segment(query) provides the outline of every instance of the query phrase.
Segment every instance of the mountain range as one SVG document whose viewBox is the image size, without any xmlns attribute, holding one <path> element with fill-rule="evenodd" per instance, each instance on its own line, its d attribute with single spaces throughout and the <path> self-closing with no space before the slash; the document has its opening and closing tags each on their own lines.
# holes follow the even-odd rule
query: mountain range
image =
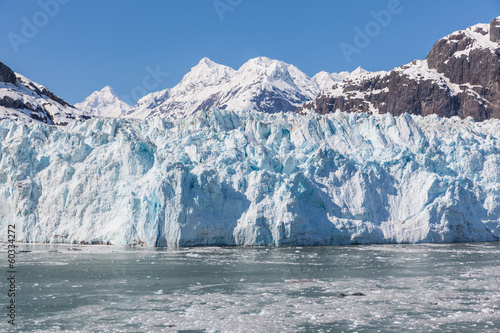
<svg viewBox="0 0 500 333">
<path fill-rule="evenodd" d="M 298 107 L 315 98 L 320 92 L 345 78 L 358 75 L 367 71 L 360 68 L 352 72 L 331 73 L 321 72 L 311 78 L 294 66 L 284 62 L 263 57 L 258 57 L 248 61 L 237 70 L 214 62 L 205 57 L 185 75 L 179 84 L 174 87 L 157 92 L 150 93 L 141 99 L 125 113 L 125 117 L 144 119 L 159 115 L 166 118 L 173 119 L 185 116 L 197 112 L 214 108 L 241 111 L 256 111 L 269 113 L 294 111 Z M 117 114 L 114 110 L 124 111 L 126 108 L 116 95 L 109 95 L 109 88 L 105 88 L 99 92 L 95 92 L 81 103 L 75 105 L 94 115 L 105 115 L 113 117 Z"/>
<path fill-rule="evenodd" d="M 446 117 L 457 116 L 464 118 L 470 116 L 478 121 L 493 118 L 500 118 L 500 16 L 488 24 L 478 24 L 451 34 L 437 41 L 425 60 L 417 60 L 389 71 L 369 72 L 361 68 L 351 72 L 332 73 L 322 72 L 310 77 L 293 65 L 264 57 L 252 58 L 236 70 L 204 58 L 186 74 L 175 87 L 145 95 L 133 106 L 126 104 L 109 86 L 94 92 L 83 101 L 72 106 L 46 88 L 13 71 L 0 62 L 0 119 L 7 118 L 41 121 L 49 124 L 64 125 L 71 121 L 87 119 L 93 117 L 118 117 L 144 119 L 159 116 L 168 119 L 176 119 L 204 110 L 212 109 L 274 113 L 279 112 L 297 112 L 303 114 L 313 111 L 323 114 L 335 111 L 400 114 L 405 113 L 423 115 L 435 114 Z"/>
</svg>

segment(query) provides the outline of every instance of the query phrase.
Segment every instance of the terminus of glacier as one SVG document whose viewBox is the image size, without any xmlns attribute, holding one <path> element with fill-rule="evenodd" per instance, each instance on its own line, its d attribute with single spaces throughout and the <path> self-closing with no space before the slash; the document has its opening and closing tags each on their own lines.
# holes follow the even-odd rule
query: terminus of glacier
<svg viewBox="0 0 500 333">
<path fill-rule="evenodd" d="M 34 123 L 28 124 L 6 120 L 0 121 L 0 202 L 1 240 L 7 240 L 7 224 L 16 224 L 17 240 L 29 242 L 73 242 L 98 240 L 115 244 L 132 244 L 142 242 L 150 246 L 243 245 L 313 245 L 414 242 L 497 241 L 500 236 L 500 120 L 476 123 L 469 119 L 427 117 L 334 113 L 327 116 L 283 114 L 241 113 L 214 110 L 200 113 L 172 122 L 157 118 L 139 122 L 111 119 L 95 119 L 62 127 Z"/>
</svg>

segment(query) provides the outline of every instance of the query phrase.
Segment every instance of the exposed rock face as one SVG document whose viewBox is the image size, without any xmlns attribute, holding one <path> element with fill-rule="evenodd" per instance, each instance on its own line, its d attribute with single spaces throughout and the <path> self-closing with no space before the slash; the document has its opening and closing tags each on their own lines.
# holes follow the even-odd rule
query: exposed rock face
<svg viewBox="0 0 500 333">
<path fill-rule="evenodd" d="M 14 84 L 16 81 L 16 77 L 13 71 L 8 67 L 1 62 L 0 63 L 0 82 L 10 83 Z"/>
<path fill-rule="evenodd" d="M 491 118 L 500 118 L 500 17 L 489 24 L 479 24 L 454 33 L 437 41 L 424 61 L 416 61 L 387 72 L 368 73 L 352 80 L 348 79 L 336 84 L 330 89 L 323 92 L 313 101 L 306 104 L 297 110 L 301 114 L 311 109 L 322 114 L 339 110 L 352 112 L 389 113 L 396 115 L 404 113 L 423 115 L 435 114 L 446 117 L 457 116 L 464 118 L 470 116 L 479 121 Z"/>
<path fill-rule="evenodd" d="M 495 18 L 490 24 L 490 41 L 495 42 L 500 42 L 500 18 Z"/>
</svg>

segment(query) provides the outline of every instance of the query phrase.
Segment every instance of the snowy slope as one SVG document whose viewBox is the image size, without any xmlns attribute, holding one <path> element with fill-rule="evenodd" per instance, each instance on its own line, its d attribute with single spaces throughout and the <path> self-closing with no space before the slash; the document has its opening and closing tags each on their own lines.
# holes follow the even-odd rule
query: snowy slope
<svg viewBox="0 0 500 333">
<path fill-rule="evenodd" d="M 358 67 L 352 72 L 343 71 L 339 73 L 328 73 L 324 71 L 319 72 L 311 78 L 316 84 L 319 88 L 320 91 L 331 88 L 334 84 L 342 81 L 347 78 L 357 77 L 358 76 L 369 72 L 360 67 Z"/>
<path fill-rule="evenodd" d="M 321 71 L 315 75 L 311 78 L 316 84 L 320 90 L 321 91 L 325 90 L 326 89 L 331 88 L 334 83 L 342 81 L 343 77 L 345 76 L 341 75 L 348 72 L 343 72 L 339 74 L 342 76 L 336 76 L 333 72 L 333 74 L 323 71 Z"/>
<path fill-rule="evenodd" d="M 248 61 L 237 71 L 229 67 L 218 64 L 204 57 L 175 87 L 151 93 L 139 100 L 136 105 L 132 107 L 120 100 L 109 86 L 93 93 L 82 102 L 74 106 L 96 117 L 120 117 L 144 119 L 159 115 L 165 118 L 174 119 L 203 110 L 209 110 L 213 108 L 241 111 L 258 111 L 271 113 L 285 111 L 292 111 L 305 102 L 311 100 L 323 90 L 329 88 L 335 83 L 347 78 L 354 77 L 366 72 L 361 67 L 350 73 L 346 71 L 338 73 L 321 72 L 310 78 L 293 65 L 263 57 L 259 57 Z"/>
<path fill-rule="evenodd" d="M 119 119 L 95 119 L 58 128 L 38 123 L 29 125 L 9 120 L 0 121 L 0 239 L 5 241 L 7 224 L 16 223 L 17 239 L 27 241 L 109 241 L 114 244 L 134 244 L 142 242 L 151 246 L 238 245 L 317 245 L 361 243 L 482 241 L 497 241 L 500 236 L 500 120 L 494 119 L 476 123 L 469 119 L 410 116 L 374 115 L 336 112 L 323 116 L 312 114 L 304 116 L 288 113 L 271 114 L 251 112 L 203 111 L 172 122 L 156 117 L 142 122 Z"/>
<path fill-rule="evenodd" d="M 110 86 L 107 86 L 99 91 L 94 92 L 83 101 L 74 105 L 77 108 L 84 111 L 89 114 L 95 117 L 120 117 L 126 114 L 132 108 L 129 105 L 121 100 Z"/>
<path fill-rule="evenodd" d="M 324 71 L 310 78 L 296 67 L 281 61 L 274 60 L 264 57 L 258 57 L 248 61 L 237 70 L 216 63 L 204 57 L 182 80 L 179 84 L 172 88 L 150 94 L 139 100 L 126 117 L 144 119 L 157 115 L 171 119 L 176 119 L 203 110 L 209 110 L 215 108 L 239 111 L 257 111 L 271 113 L 285 111 L 292 111 L 305 102 L 311 100 L 317 96 L 319 92 L 351 74 L 347 72 L 329 74 Z"/>
<path fill-rule="evenodd" d="M 87 114 L 77 109 L 54 94 L 45 87 L 31 80 L 20 74 L 12 72 L 11 69 L 0 62 L 0 71 L 9 74 L 10 79 L 0 79 L 0 119 L 10 118 L 8 119 L 22 120 L 27 122 L 38 121 L 49 124 L 64 125 L 75 120 L 82 120 L 90 118 Z"/>
<path fill-rule="evenodd" d="M 144 119 L 156 115 L 173 119 L 194 113 L 203 110 L 208 110 L 215 107 L 222 109 L 270 112 L 287 111 L 293 111 L 296 107 L 313 98 L 319 93 L 319 88 L 309 77 L 292 65 L 279 61 L 263 57 L 259 57 L 248 61 L 237 71 L 229 67 L 218 64 L 204 57 L 182 80 L 178 85 L 162 92 L 148 95 L 139 101 L 127 117 Z"/>
</svg>

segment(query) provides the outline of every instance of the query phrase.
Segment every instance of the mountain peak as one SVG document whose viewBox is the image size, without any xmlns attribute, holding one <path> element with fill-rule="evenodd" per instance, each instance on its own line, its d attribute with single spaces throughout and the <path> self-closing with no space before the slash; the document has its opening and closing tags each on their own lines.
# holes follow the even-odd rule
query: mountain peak
<svg viewBox="0 0 500 333">
<path fill-rule="evenodd" d="M 99 91 L 102 93 L 108 93 L 114 95 L 112 96 L 116 96 L 116 94 L 112 88 L 108 85 L 106 86 Z"/>
<path fill-rule="evenodd" d="M 249 60 L 241 66 L 238 70 L 239 73 L 248 73 L 245 75 L 258 76 L 262 76 L 270 78 L 272 77 L 289 76 L 291 72 L 296 72 L 300 71 L 293 66 L 282 61 L 277 60 L 264 57 L 257 57 Z"/>
<path fill-rule="evenodd" d="M 248 62 L 253 63 L 259 64 L 266 65 L 272 64 L 277 62 L 281 62 L 281 61 L 273 59 L 264 56 L 260 56 L 249 60 Z"/>
<path fill-rule="evenodd" d="M 331 74 L 325 71 L 321 71 L 319 72 L 312 77 L 326 77 L 330 75 L 331 75 Z"/>
<path fill-rule="evenodd" d="M 204 56 L 196 66 L 192 67 L 190 71 L 184 76 L 180 83 L 180 86 L 190 89 L 191 88 L 209 85 L 215 85 L 227 80 L 235 71 L 235 70 L 231 68 L 214 62 L 208 58 Z"/>
<path fill-rule="evenodd" d="M 358 66 L 355 70 L 351 72 L 351 75 L 357 76 L 355 75 L 361 75 L 367 73 L 368 73 L 368 71 L 364 69 L 360 66 Z"/>
<path fill-rule="evenodd" d="M 474 49 L 489 49 L 491 52 L 496 53 L 500 43 L 500 17 L 497 17 L 489 23 L 479 23 L 466 28 L 466 29 L 455 31 L 439 40 L 436 44 L 456 44 L 457 46 L 452 53 L 456 56 L 462 55 L 468 55 L 469 52 Z M 448 56 L 452 54 L 441 55 L 444 56 Z"/>
<path fill-rule="evenodd" d="M 438 40 L 433 46 L 425 60 L 416 60 L 387 72 L 382 71 L 369 73 L 359 67 L 347 76 L 355 80 L 346 79 L 329 89 L 325 90 L 312 102 L 305 104 L 296 111 L 300 113 L 306 113 L 312 110 L 321 114 L 333 112 L 337 110 L 350 112 L 387 113 L 397 116 L 405 112 L 424 116 L 434 114 L 441 117 L 457 116 L 463 118 L 471 117 L 476 121 L 494 118 L 500 119 L 500 89 L 498 85 L 500 81 L 500 62 L 498 55 L 500 36 L 500 20 L 495 19 L 490 24 L 480 23 L 452 33 Z"/>
<path fill-rule="evenodd" d="M 0 119 L 7 118 L 26 121 L 38 121 L 49 124 L 56 125 L 67 125 L 70 121 L 88 119 L 89 117 L 79 110 L 75 108 L 43 86 L 18 73 L 13 72 L 8 66 L 0 62 Z"/>
<path fill-rule="evenodd" d="M 312 79 L 317 85 L 321 91 L 331 87 L 334 83 L 340 81 L 340 80 L 335 77 L 334 74 L 331 74 L 325 71 L 321 71 L 313 76 Z"/>
<path fill-rule="evenodd" d="M 207 57 L 205 57 L 201 59 L 195 67 L 201 66 L 205 66 L 209 68 L 213 68 L 219 66 L 223 66 L 221 65 L 216 63 Z"/>
<path fill-rule="evenodd" d="M 251 67 L 258 67 L 269 68 L 273 66 L 273 65 L 277 67 L 286 67 L 290 66 L 290 65 L 282 61 L 277 60 L 262 56 L 258 56 L 260 57 L 253 58 L 249 60 L 245 63 L 242 65 L 240 69 L 245 69 Z"/>
<path fill-rule="evenodd" d="M 500 42 L 500 16 L 497 16 L 490 24 L 489 30 L 490 36 L 490 41 L 493 42 Z"/>
<path fill-rule="evenodd" d="M 263 57 L 258 57 L 249 60 L 236 71 L 230 67 L 213 63 L 209 58 L 204 58 L 185 75 L 179 84 L 160 95 L 150 94 L 138 102 L 127 116 L 131 118 L 147 118 L 158 114 L 170 118 L 177 118 L 203 110 L 209 110 L 215 107 L 220 109 L 271 112 L 292 111 L 305 102 L 313 99 L 320 91 L 314 81 L 296 67 L 281 61 Z"/>
<path fill-rule="evenodd" d="M 95 91 L 88 97 L 80 103 L 75 104 L 75 107 L 88 113 L 94 116 L 101 117 L 117 117 L 123 115 L 130 110 L 130 106 L 119 98 L 111 87 L 108 85 L 103 88 L 99 91 Z"/>
</svg>

